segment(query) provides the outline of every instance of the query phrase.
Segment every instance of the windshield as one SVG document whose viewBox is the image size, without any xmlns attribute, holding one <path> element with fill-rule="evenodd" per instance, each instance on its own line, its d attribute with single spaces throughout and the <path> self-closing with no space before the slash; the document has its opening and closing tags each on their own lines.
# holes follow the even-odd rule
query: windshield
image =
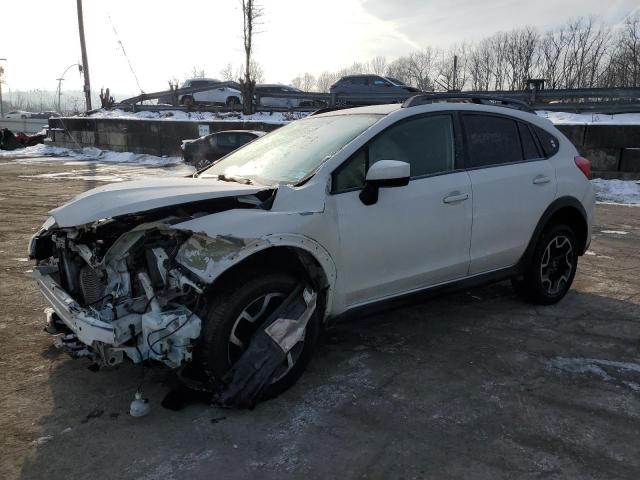
<svg viewBox="0 0 640 480">
<path fill-rule="evenodd" d="M 261 184 L 270 185 L 281 183 L 297 183 L 311 175 L 320 165 L 361 133 L 380 119 L 383 115 L 365 114 L 341 115 L 313 117 L 295 121 L 264 136 L 231 153 L 202 173 L 201 177 L 211 177 L 216 176 L 225 180 L 251 180 Z"/>
</svg>

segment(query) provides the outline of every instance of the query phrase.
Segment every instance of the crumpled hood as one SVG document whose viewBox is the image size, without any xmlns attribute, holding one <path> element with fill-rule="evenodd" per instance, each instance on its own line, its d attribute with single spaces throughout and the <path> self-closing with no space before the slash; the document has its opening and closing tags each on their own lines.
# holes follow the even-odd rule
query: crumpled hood
<svg viewBox="0 0 640 480">
<path fill-rule="evenodd" d="M 68 227 L 81 225 L 104 219 L 126 214 L 142 212 L 157 208 L 216 198 L 254 194 L 266 188 L 262 186 L 246 185 L 234 182 L 226 182 L 211 178 L 157 178 L 109 184 L 90 190 L 79 195 L 66 204 L 49 212 L 54 218 L 58 227 Z"/>
</svg>

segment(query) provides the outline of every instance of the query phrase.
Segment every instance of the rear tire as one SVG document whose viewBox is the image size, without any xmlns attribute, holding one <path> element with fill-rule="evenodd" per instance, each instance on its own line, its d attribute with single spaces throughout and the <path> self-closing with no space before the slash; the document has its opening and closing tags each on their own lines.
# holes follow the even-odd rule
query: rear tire
<svg viewBox="0 0 640 480">
<path fill-rule="evenodd" d="M 194 105 L 194 100 L 192 96 L 184 96 L 181 101 L 182 105 L 186 107 L 190 107 Z"/>
<path fill-rule="evenodd" d="M 570 288 L 576 273 L 578 257 L 578 248 L 575 234 L 569 226 L 561 224 L 551 226 L 545 230 L 538 241 L 530 264 L 522 278 L 513 279 L 512 283 L 516 292 L 529 301 L 536 304 L 549 305 L 556 303 L 564 297 Z"/>
<path fill-rule="evenodd" d="M 213 295 L 200 313 L 204 323 L 201 336 L 195 354 L 196 361 L 210 380 L 222 379 L 244 351 L 237 343 L 248 344 L 252 335 L 270 314 L 298 284 L 296 277 L 289 273 L 266 271 L 259 273 L 253 273 L 248 280 L 238 277 Z M 320 324 L 318 310 L 308 322 L 304 340 L 296 345 L 289 353 L 281 372 L 275 371 L 276 380 L 263 391 L 262 400 L 273 398 L 286 390 L 294 384 L 302 374 L 312 357 L 319 331 Z M 258 317 L 259 312 L 264 305 L 265 298 L 269 298 L 266 310 Z M 256 316 L 255 321 L 244 320 L 249 316 Z"/>
<path fill-rule="evenodd" d="M 231 107 L 234 108 L 240 105 L 240 101 L 239 98 L 235 97 L 229 97 L 226 101 L 226 105 Z"/>
</svg>

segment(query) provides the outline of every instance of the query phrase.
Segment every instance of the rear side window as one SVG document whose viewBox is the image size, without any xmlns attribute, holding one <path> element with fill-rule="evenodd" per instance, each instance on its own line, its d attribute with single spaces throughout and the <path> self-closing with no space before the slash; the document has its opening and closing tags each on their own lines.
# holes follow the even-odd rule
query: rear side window
<svg viewBox="0 0 640 480">
<path fill-rule="evenodd" d="M 349 83 L 352 85 L 366 85 L 367 83 L 367 78 L 363 76 L 358 76 L 360 77 L 351 77 Z"/>
<path fill-rule="evenodd" d="M 381 86 L 386 85 L 390 85 L 389 82 L 380 77 L 369 77 L 369 83 L 373 85 Z"/>
<path fill-rule="evenodd" d="M 527 125 L 519 122 L 518 126 L 520 133 L 524 158 L 526 160 L 536 159 L 541 157 L 541 155 L 531 132 Z"/>
<path fill-rule="evenodd" d="M 463 119 L 468 152 L 473 167 L 480 167 L 523 161 L 523 155 L 517 121 L 502 117 L 483 115 L 463 115 Z"/>
<path fill-rule="evenodd" d="M 559 148 L 559 142 L 557 138 L 541 128 L 537 127 L 534 127 L 536 133 L 543 149 L 544 153 L 547 158 L 553 156 L 558 152 Z"/>
<path fill-rule="evenodd" d="M 237 134 L 233 133 L 235 134 L 225 134 L 217 135 L 217 144 L 218 146 L 227 147 L 236 147 L 238 144 L 237 138 Z"/>
</svg>

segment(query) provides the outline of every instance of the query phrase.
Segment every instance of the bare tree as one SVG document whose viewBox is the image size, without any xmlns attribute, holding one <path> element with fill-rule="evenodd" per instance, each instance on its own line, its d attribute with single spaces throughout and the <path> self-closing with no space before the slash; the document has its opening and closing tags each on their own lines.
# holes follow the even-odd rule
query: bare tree
<svg viewBox="0 0 640 480">
<path fill-rule="evenodd" d="M 297 77 L 292 80 L 292 85 L 301 90 L 307 92 L 311 91 L 315 88 L 316 84 L 316 79 L 311 73 L 307 72 L 302 75 L 298 75 Z"/>
<path fill-rule="evenodd" d="M 369 71 L 374 74 L 383 76 L 386 72 L 387 68 L 387 59 L 383 56 L 376 56 L 369 61 Z"/>
<path fill-rule="evenodd" d="M 391 62 L 387 67 L 386 74 L 388 76 L 399 80 L 408 85 L 412 83 L 410 61 L 408 57 L 400 57 Z"/>
<path fill-rule="evenodd" d="M 317 76 L 316 83 L 316 91 L 326 93 L 330 91 L 330 86 L 334 84 L 339 78 L 337 74 L 329 71 L 324 71 Z"/>
<path fill-rule="evenodd" d="M 454 45 L 446 51 L 441 52 L 440 59 L 437 63 L 438 80 L 436 82 L 438 86 L 448 91 L 453 90 L 460 90 L 464 88 L 467 82 L 467 77 L 468 71 L 467 64 L 469 51 L 469 47 L 464 43 L 460 45 Z"/>
<path fill-rule="evenodd" d="M 627 18 L 622 29 L 618 33 L 615 39 L 615 43 L 599 83 L 603 86 L 608 87 L 618 87 L 623 86 L 632 87 L 636 87 L 640 86 L 640 13 L 632 17 Z"/>
<path fill-rule="evenodd" d="M 243 40 L 245 56 L 245 66 L 244 77 L 240 79 L 241 90 L 243 97 L 243 113 L 248 114 L 253 113 L 253 100 L 256 81 L 251 68 L 252 66 L 253 40 L 254 30 L 263 14 L 263 9 L 252 0 L 241 0 L 243 19 Z M 256 64 L 254 62 L 254 70 Z"/>
<path fill-rule="evenodd" d="M 229 62 L 224 68 L 220 70 L 219 74 L 222 80 L 225 81 L 234 81 L 237 77 L 237 76 L 234 72 L 234 68 L 232 63 Z"/>
<path fill-rule="evenodd" d="M 436 60 L 438 52 L 430 47 L 427 47 L 419 51 L 412 52 L 408 59 L 408 73 L 412 85 L 423 91 L 434 91 L 434 82 L 437 72 Z"/>
<path fill-rule="evenodd" d="M 206 73 L 204 69 L 200 67 L 196 66 L 193 66 L 191 70 L 187 75 L 187 79 L 191 79 L 204 78 L 206 77 Z"/>
<path fill-rule="evenodd" d="M 250 73 L 251 77 L 255 82 L 257 84 L 264 82 L 264 71 L 260 63 L 252 59 L 250 63 Z"/>
<path fill-rule="evenodd" d="M 477 45 L 473 49 L 469 55 L 469 60 L 467 64 L 467 69 L 470 79 L 471 89 L 477 91 L 486 91 L 490 89 L 495 58 L 491 47 L 491 43 L 488 39 L 484 39 Z"/>
<path fill-rule="evenodd" d="M 349 66 L 344 68 L 337 72 L 338 77 L 342 77 L 348 75 L 362 74 L 367 73 L 368 68 L 367 65 L 359 62 L 355 62 Z"/>
</svg>

